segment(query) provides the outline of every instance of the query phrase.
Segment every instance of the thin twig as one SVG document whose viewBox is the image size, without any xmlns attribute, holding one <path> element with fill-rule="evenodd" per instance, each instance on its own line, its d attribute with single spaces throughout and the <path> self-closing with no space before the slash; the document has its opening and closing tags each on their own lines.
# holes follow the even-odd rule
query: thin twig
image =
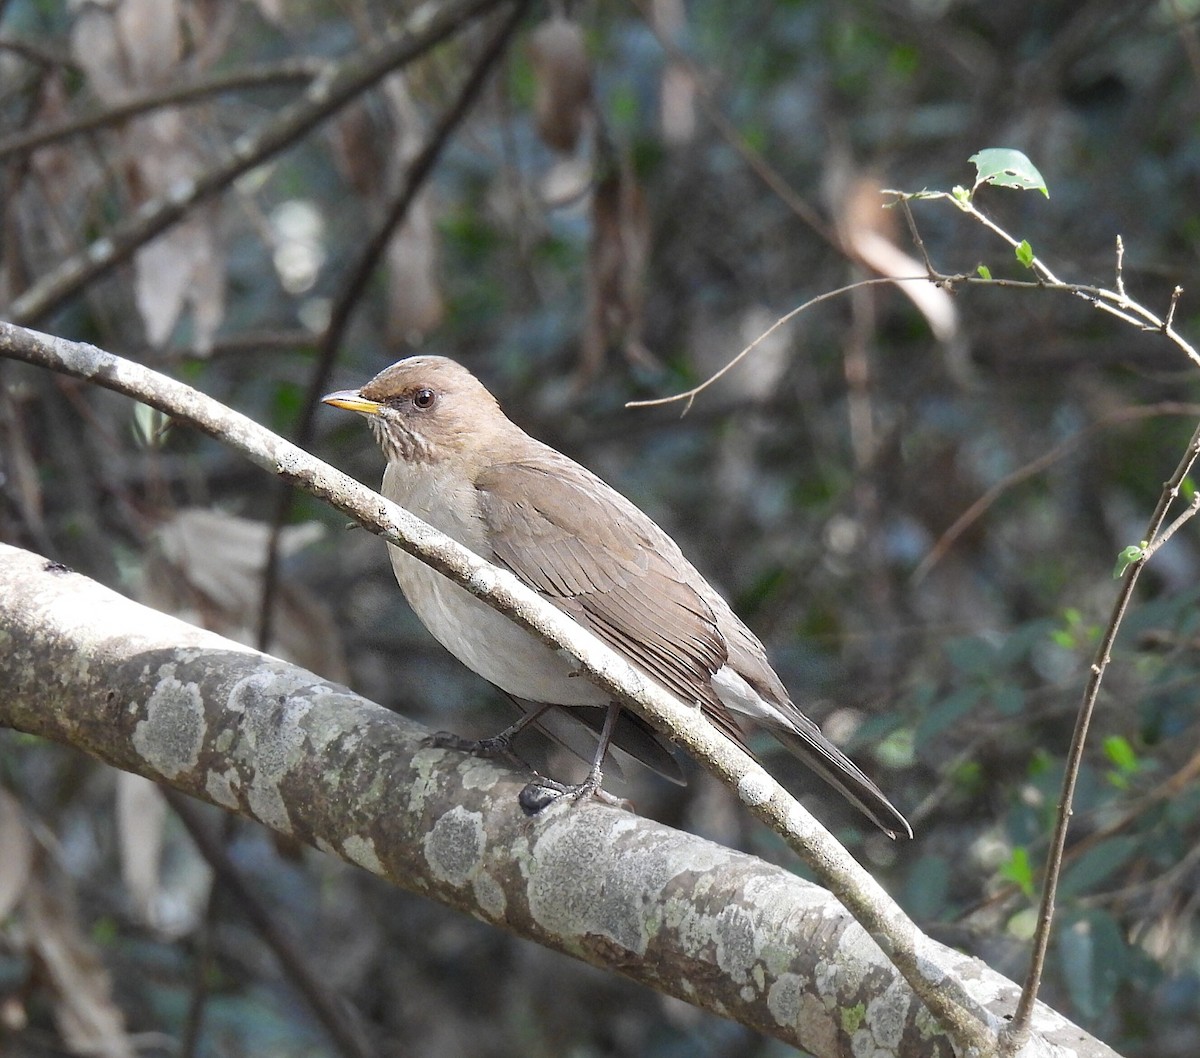
<svg viewBox="0 0 1200 1058">
<path fill-rule="evenodd" d="M 1105 416 L 1063 440 L 1037 458 L 1009 473 L 990 487 L 975 501 L 943 532 L 929 552 L 912 573 L 910 579 L 913 584 L 920 583 L 945 556 L 961 536 L 1000 498 L 1014 487 L 1041 473 L 1066 456 L 1077 446 L 1096 434 L 1127 422 L 1160 416 L 1200 416 L 1200 404 L 1161 402 L 1155 405 L 1122 409 Z"/>
<path fill-rule="evenodd" d="M 1099 310 L 1115 316 L 1141 329 L 1159 331 L 1165 335 L 1196 364 L 1200 366 L 1200 353 L 1173 328 L 1173 310 L 1164 320 L 1140 303 L 1129 298 L 1124 292 L 1122 283 L 1117 291 L 1087 285 L 1066 283 L 1059 279 L 1041 259 L 1034 255 L 1029 267 L 1040 279 L 1034 283 L 969 276 L 944 275 L 936 272 L 929 279 L 938 284 L 970 283 L 1012 287 L 1029 286 L 1069 293 L 1084 299 Z M 912 193 L 886 188 L 882 194 L 894 196 L 898 201 L 919 200 L 945 200 L 970 216 L 1015 249 L 1022 243 L 994 222 L 968 201 L 946 192 L 928 192 Z M 1173 306 L 1182 292 L 1179 287 L 1173 293 Z"/>
<path fill-rule="evenodd" d="M 681 414 L 687 414 L 697 396 L 725 375 L 760 344 L 777 330 L 811 307 L 863 287 L 912 281 L 925 282 L 929 279 L 925 276 L 866 279 L 826 292 L 811 299 L 791 310 L 777 320 L 733 358 L 701 384 L 689 390 L 666 397 L 626 402 L 628 408 L 658 406 L 685 400 L 685 406 Z"/>
<path fill-rule="evenodd" d="M 753 148 L 718 106 L 701 72 L 692 58 L 663 32 L 657 20 L 647 8 L 644 0 L 630 0 L 668 58 L 686 71 L 694 86 L 702 109 L 719 134 L 745 162 L 752 172 L 802 221 L 831 246 L 840 251 L 844 251 L 839 241 L 814 207 L 801 197 L 758 151 Z"/>
<path fill-rule="evenodd" d="M 1146 560 L 1144 556 L 1130 565 L 1125 574 L 1107 626 L 1094 658 L 1067 756 L 1057 816 L 1048 854 L 1042 897 L 1031 952 L 1029 969 L 1013 1019 L 1002 1035 L 1002 1053 L 1013 1053 L 1022 1045 L 1027 1036 L 1048 949 L 1056 897 L 1075 790 L 1087 736 L 1102 680 L 1111 659 L 1111 651 Z M 1170 505 L 1178 496 L 1180 487 L 1200 454 L 1200 430 L 1198 426 L 1171 478 L 1166 482 L 1148 525 L 1145 539 L 1153 543 L 1157 538 Z"/>
</svg>

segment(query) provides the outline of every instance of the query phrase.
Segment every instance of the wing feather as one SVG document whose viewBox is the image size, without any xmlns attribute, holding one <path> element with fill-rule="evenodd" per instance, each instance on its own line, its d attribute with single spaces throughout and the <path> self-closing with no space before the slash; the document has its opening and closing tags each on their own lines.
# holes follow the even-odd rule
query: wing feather
<svg viewBox="0 0 1200 1058">
<path fill-rule="evenodd" d="M 549 449 L 543 457 L 491 465 L 476 481 L 482 513 L 494 553 L 492 557 L 685 702 L 697 703 L 726 736 L 744 746 L 741 730 L 715 692 L 710 678 L 727 660 L 726 642 L 712 607 L 685 578 L 690 569 L 675 545 L 647 516 L 585 469 Z"/>
</svg>

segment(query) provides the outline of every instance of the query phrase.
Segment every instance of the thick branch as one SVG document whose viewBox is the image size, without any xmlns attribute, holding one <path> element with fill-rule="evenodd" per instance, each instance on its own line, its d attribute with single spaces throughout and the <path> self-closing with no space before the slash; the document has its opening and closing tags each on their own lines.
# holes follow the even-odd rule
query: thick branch
<svg viewBox="0 0 1200 1058">
<path fill-rule="evenodd" d="M 421 745 L 424 732 L 406 720 L 293 666 L 152 611 L 32 553 L 0 544 L 0 723 L 49 738 L 251 818 L 472 916 L 730 1017 L 822 1056 L 846 1054 L 951 1055 L 954 1048 L 873 941 L 826 892 L 778 868 L 600 803 L 560 804 L 530 819 L 521 814 L 516 795 L 527 776 L 487 761 Z M 1017 988 L 969 957 L 929 944 L 925 953 L 998 1021 L 1015 1000 Z M 1113 1053 L 1043 1006 L 1029 1054 L 1112 1058 Z"/>
</svg>

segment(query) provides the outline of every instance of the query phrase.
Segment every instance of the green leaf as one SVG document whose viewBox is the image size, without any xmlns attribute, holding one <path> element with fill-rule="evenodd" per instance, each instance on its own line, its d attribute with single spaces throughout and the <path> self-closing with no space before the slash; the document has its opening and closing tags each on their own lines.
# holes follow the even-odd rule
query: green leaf
<svg viewBox="0 0 1200 1058">
<path fill-rule="evenodd" d="M 1141 766 L 1135 751 L 1127 739 L 1117 734 L 1106 738 L 1103 744 L 1104 750 L 1110 761 L 1121 771 L 1127 773 L 1137 772 Z"/>
<path fill-rule="evenodd" d="M 1049 199 L 1049 193 L 1044 178 L 1024 153 L 1018 150 L 1009 148 L 989 148 L 972 155 L 969 159 L 976 167 L 978 173 L 974 188 L 986 183 L 996 186 L 1020 190 L 1039 190 Z"/>
<path fill-rule="evenodd" d="M 986 265 L 980 263 L 977 267 L 978 276 L 986 280 L 990 280 L 992 277 L 990 270 Z"/>
<path fill-rule="evenodd" d="M 1142 559 L 1144 554 L 1145 542 L 1140 545 L 1130 545 L 1123 549 L 1119 554 L 1113 573 L 1113 579 L 1121 579 L 1128 568 Z"/>
<path fill-rule="evenodd" d="M 1020 244 L 1015 248 L 1015 254 L 1018 261 L 1026 268 L 1031 268 L 1035 257 L 1034 253 L 1030 244 L 1027 240 L 1022 240 Z"/>
<path fill-rule="evenodd" d="M 1019 846 L 1014 848 L 1008 862 L 1000 867 L 1000 873 L 1003 878 L 1017 885 L 1026 896 L 1031 898 L 1034 894 L 1033 871 L 1026 848 Z"/>
</svg>

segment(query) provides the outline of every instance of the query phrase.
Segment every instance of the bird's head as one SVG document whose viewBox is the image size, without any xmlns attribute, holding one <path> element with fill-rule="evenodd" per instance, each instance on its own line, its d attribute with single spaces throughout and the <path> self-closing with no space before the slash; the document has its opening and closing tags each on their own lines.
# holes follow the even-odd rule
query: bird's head
<svg viewBox="0 0 1200 1058">
<path fill-rule="evenodd" d="M 403 359 L 383 370 L 360 389 L 333 392 L 321 398 L 324 403 L 366 415 L 388 462 L 436 463 L 451 459 L 466 459 L 469 463 L 505 438 L 514 427 L 504 415 L 494 397 L 465 367 L 445 357 L 421 355 Z"/>
</svg>

